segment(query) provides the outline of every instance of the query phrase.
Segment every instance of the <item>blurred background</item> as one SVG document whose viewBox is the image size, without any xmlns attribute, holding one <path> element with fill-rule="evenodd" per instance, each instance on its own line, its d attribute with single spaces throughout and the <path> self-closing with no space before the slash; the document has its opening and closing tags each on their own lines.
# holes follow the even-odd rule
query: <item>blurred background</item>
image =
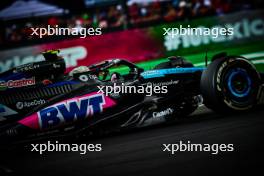
<svg viewBox="0 0 264 176">
<path fill-rule="evenodd" d="M 62 56 L 66 59 L 68 71 L 74 67 L 81 65 L 87 65 L 111 58 L 123 58 L 136 63 L 146 69 L 150 69 L 155 65 L 161 62 L 167 57 L 173 55 L 181 55 L 192 61 L 197 66 L 203 66 L 206 53 L 211 57 L 219 52 L 225 52 L 235 55 L 242 55 L 248 58 L 256 65 L 258 69 L 264 71 L 264 12 L 262 0 L 73 0 L 69 1 L 37 0 L 1 0 L 0 5 L 0 73 L 12 67 L 31 62 L 39 61 L 43 59 L 40 53 L 45 50 L 52 49 L 60 49 Z M 217 27 L 230 27 L 234 28 L 234 35 L 230 36 L 221 36 L 214 38 L 211 36 L 177 36 L 173 38 L 164 34 L 163 28 L 178 27 L 181 25 L 195 27 L 206 27 L 210 28 Z M 89 36 L 83 39 L 78 36 L 44 36 L 42 39 L 36 36 L 32 36 L 30 28 L 47 28 L 47 25 L 71 28 L 82 28 L 98 27 L 102 28 L 103 34 L 99 36 Z"/>
</svg>

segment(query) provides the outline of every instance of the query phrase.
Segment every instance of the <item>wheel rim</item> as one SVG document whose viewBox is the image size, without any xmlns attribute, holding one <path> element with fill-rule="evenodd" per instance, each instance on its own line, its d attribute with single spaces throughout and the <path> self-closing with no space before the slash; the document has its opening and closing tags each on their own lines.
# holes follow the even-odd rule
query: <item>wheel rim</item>
<svg viewBox="0 0 264 176">
<path fill-rule="evenodd" d="M 227 87 L 229 91 L 231 94 L 232 95 L 238 98 L 242 98 L 246 97 L 250 94 L 252 87 L 252 81 L 250 77 L 247 72 L 243 69 L 239 68 L 235 69 L 231 69 L 227 77 Z"/>
</svg>

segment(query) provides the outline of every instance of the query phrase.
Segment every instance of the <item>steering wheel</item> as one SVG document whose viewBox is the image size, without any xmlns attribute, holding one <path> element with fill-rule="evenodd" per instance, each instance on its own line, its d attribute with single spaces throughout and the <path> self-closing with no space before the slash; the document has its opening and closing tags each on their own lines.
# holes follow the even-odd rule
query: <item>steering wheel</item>
<svg viewBox="0 0 264 176">
<path fill-rule="evenodd" d="M 111 82 L 115 82 L 119 80 L 122 80 L 123 78 L 121 74 L 116 72 L 114 72 L 112 73 L 110 78 Z"/>
</svg>

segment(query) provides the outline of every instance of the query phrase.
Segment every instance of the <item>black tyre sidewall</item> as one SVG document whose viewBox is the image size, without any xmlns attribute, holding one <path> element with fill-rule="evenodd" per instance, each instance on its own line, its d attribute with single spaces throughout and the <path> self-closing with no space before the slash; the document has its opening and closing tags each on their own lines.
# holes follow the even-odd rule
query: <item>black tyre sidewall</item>
<svg viewBox="0 0 264 176">
<path fill-rule="evenodd" d="M 248 110 L 252 108 L 256 103 L 257 96 L 260 86 L 260 77 L 253 64 L 248 61 L 244 58 L 240 57 L 229 57 L 227 58 L 217 59 L 213 61 L 203 73 L 201 79 L 201 92 L 204 98 L 205 105 L 211 109 L 222 112 L 233 110 Z M 235 68 L 240 68 L 246 71 L 250 77 L 252 82 L 252 86 L 251 88 L 250 95 L 242 101 L 235 100 L 228 92 L 225 87 L 227 83 L 225 78 L 229 70 L 233 69 Z"/>
</svg>

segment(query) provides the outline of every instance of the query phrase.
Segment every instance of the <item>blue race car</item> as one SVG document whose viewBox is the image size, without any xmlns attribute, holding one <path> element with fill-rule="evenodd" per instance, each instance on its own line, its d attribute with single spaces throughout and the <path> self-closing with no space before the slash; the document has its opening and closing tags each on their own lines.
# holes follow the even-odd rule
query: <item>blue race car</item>
<svg viewBox="0 0 264 176">
<path fill-rule="evenodd" d="M 108 60 L 94 65 L 78 67 L 69 73 L 65 74 L 65 61 L 57 55 L 58 51 L 52 50 L 44 53 L 45 61 L 27 64 L 12 69 L 0 75 L 0 134 L 1 142 L 6 143 L 17 141 L 32 140 L 48 137 L 82 134 L 91 134 L 100 131 L 116 131 L 143 127 L 170 121 L 187 116 L 196 110 L 199 104 L 204 103 L 208 108 L 220 112 L 245 111 L 263 103 L 263 77 L 247 59 L 239 56 L 229 56 L 223 53 L 214 56 L 208 66 L 203 68 L 194 66 L 182 57 L 171 57 L 151 70 L 145 71 L 134 64 L 125 60 L 117 59 Z"/>
</svg>

